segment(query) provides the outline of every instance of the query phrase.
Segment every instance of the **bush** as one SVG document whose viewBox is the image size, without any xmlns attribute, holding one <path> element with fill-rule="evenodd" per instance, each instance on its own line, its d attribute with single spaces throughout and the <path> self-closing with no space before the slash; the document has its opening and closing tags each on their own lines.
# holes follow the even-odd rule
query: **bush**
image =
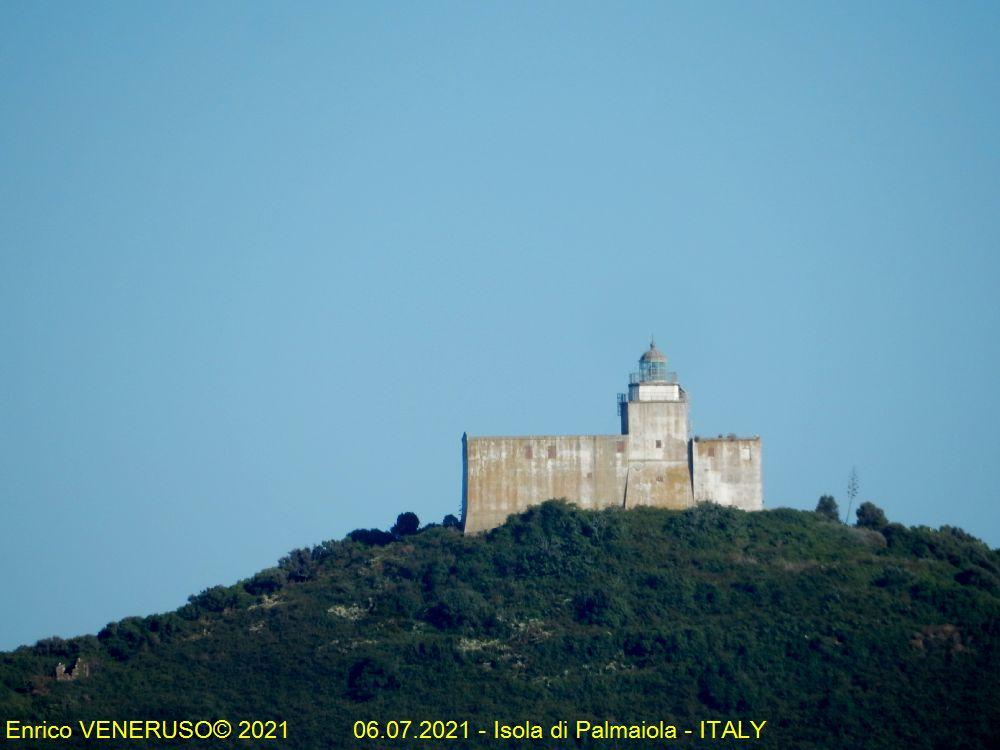
<svg viewBox="0 0 1000 750">
<path fill-rule="evenodd" d="M 827 495 L 822 495 L 818 502 L 815 511 L 820 516 L 832 521 L 839 521 L 840 519 L 838 506 L 833 496 Z"/>
<path fill-rule="evenodd" d="M 279 561 L 279 568 L 286 572 L 288 580 L 298 582 L 310 580 L 315 577 L 319 566 L 310 549 L 301 548 L 293 550 Z"/>
<path fill-rule="evenodd" d="M 856 526 L 880 531 L 890 524 L 889 523 L 882 509 L 870 502 L 864 502 L 858 508 L 856 512 L 857 518 Z"/>
<path fill-rule="evenodd" d="M 259 572 L 244 584 L 244 588 L 250 595 L 267 595 L 272 594 L 284 587 L 288 579 L 288 575 L 286 571 L 277 567 L 272 567 Z"/>
<path fill-rule="evenodd" d="M 184 621 L 174 613 L 167 613 L 162 615 L 154 615 L 146 618 L 145 623 L 146 628 L 152 637 L 155 633 L 157 640 L 163 638 L 167 638 L 184 632 Z"/>
<path fill-rule="evenodd" d="M 446 591 L 423 612 L 423 619 L 437 629 L 446 631 L 465 630 L 480 628 L 489 630 L 496 622 L 493 611 L 482 595 L 475 591 L 465 588 L 455 588 Z"/>
<path fill-rule="evenodd" d="M 348 534 L 348 538 L 356 542 L 369 546 L 384 546 L 395 540 L 393 534 L 374 528 L 370 529 L 356 529 Z"/>
<path fill-rule="evenodd" d="M 392 616 L 410 618 L 423 606 L 423 598 L 415 585 L 411 582 L 403 582 L 387 589 L 379 605 L 380 611 Z"/>
<path fill-rule="evenodd" d="M 69 656 L 71 652 L 69 644 L 62 638 L 55 636 L 37 641 L 34 647 L 35 653 L 42 656 Z"/>
<path fill-rule="evenodd" d="M 393 535 L 397 537 L 401 537 L 415 534 L 419 529 L 420 524 L 418 516 L 411 512 L 404 512 L 399 515 L 396 522 L 390 530 Z"/>
<path fill-rule="evenodd" d="M 611 595 L 603 588 L 597 588 L 585 593 L 577 594 L 573 599 L 574 618 L 581 623 L 593 625 L 619 626 L 627 620 L 627 608 L 623 601 Z"/>
<path fill-rule="evenodd" d="M 348 670 L 347 689 L 349 697 L 356 701 L 369 701 L 385 690 L 394 690 L 399 688 L 398 666 L 385 657 L 371 656 L 362 659 L 354 663 Z"/>
<path fill-rule="evenodd" d="M 188 601 L 200 611 L 219 612 L 238 607 L 241 602 L 238 590 L 234 587 L 225 587 L 220 585 L 206 589 L 199 594 L 190 596 Z"/>
<path fill-rule="evenodd" d="M 888 565 L 884 567 L 880 573 L 873 579 L 873 584 L 881 588 L 886 588 L 903 590 L 907 589 L 914 584 L 915 577 L 906 570 L 897 566 Z"/>
<path fill-rule="evenodd" d="M 964 586 L 973 586 L 995 594 L 1000 589 L 995 578 L 988 572 L 979 568 L 967 568 L 954 575 L 954 580 L 958 583 Z"/>
<path fill-rule="evenodd" d="M 117 623 L 110 623 L 98 633 L 98 639 L 111 657 L 123 662 L 148 645 L 148 634 L 142 621 L 136 617 L 129 617 Z"/>
</svg>

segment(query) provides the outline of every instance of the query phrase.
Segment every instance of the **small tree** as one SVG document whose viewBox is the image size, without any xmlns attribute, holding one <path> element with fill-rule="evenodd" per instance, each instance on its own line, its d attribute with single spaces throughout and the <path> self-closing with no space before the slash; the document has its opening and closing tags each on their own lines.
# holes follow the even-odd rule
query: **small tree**
<svg viewBox="0 0 1000 750">
<path fill-rule="evenodd" d="M 857 526 L 877 530 L 883 530 L 889 523 L 883 510 L 877 506 L 870 502 L 864 502 L 859 507 L 857 511 Z"/>
<path fill-rule="evenodd" d="M 820 497 L 816 507 L 815 512 L 822 517 L 832 521 L 839 521 L 839 508 L 833 496 L 829 495 L 824 495 Z"/>
<path fill-rule="evenodd" d="M 418 531 L 420 523 L 417 515 L 411 512 L 404 512 L 399 515 L 395 524 L 390 530 L 393 535 L 400 537 L 414 534 Z"/>
</svg>

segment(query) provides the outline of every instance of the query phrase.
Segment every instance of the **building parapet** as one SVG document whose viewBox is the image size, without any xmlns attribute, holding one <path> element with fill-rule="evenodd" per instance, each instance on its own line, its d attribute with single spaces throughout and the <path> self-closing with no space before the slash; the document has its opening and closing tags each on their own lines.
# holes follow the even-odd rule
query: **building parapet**
<svg viewBox="0 0 1000 750">
<path fill-rule="evenodd" d="M 467 440 L 537 440 L 577 438 L 590 440 L 597 439 L 610 439 L 621 440 L 623 436 L 620 434 L 601 434 L 597 435 L 567 434 L 529 435 L 476 435 L 466 434 Z"/>
</svg>

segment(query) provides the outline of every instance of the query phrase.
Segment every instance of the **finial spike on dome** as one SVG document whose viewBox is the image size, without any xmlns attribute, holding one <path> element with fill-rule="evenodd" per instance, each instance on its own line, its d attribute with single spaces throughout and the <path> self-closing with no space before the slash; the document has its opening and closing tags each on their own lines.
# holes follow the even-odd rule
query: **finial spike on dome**
<svg viewBox="0 0 1000 750">
<path fill-rule="evenodd" d="M 651 349 L 655 348 L 655 337 L 652 333 L 651 335 L 651 339 L 650 346 Z"/>
</svg>

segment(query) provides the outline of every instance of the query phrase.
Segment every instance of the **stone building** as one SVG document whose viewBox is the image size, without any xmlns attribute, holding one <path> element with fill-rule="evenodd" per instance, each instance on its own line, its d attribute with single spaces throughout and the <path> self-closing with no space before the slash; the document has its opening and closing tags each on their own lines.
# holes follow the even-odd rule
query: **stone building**
<svg viewBox="0 0 1000 750">
<path fill-rule="evenodd" d="M 627 394 L 618 394 L 621 435 L 482 437 L 463 435 L 463 526 L 466 533 L 477 533 L 503 524 L 507 517 L 552 498 L 563 498 L 585 508 L 652 506 L 679 509 L 701 502 L 711 502 L 752 511 L 763 508 L 760 437 L 689 438 L 688 396 L 667 367 L 667 359 L 652 342 L 639 361 L 639 370 L 630 375 Z"/>
</svg>

